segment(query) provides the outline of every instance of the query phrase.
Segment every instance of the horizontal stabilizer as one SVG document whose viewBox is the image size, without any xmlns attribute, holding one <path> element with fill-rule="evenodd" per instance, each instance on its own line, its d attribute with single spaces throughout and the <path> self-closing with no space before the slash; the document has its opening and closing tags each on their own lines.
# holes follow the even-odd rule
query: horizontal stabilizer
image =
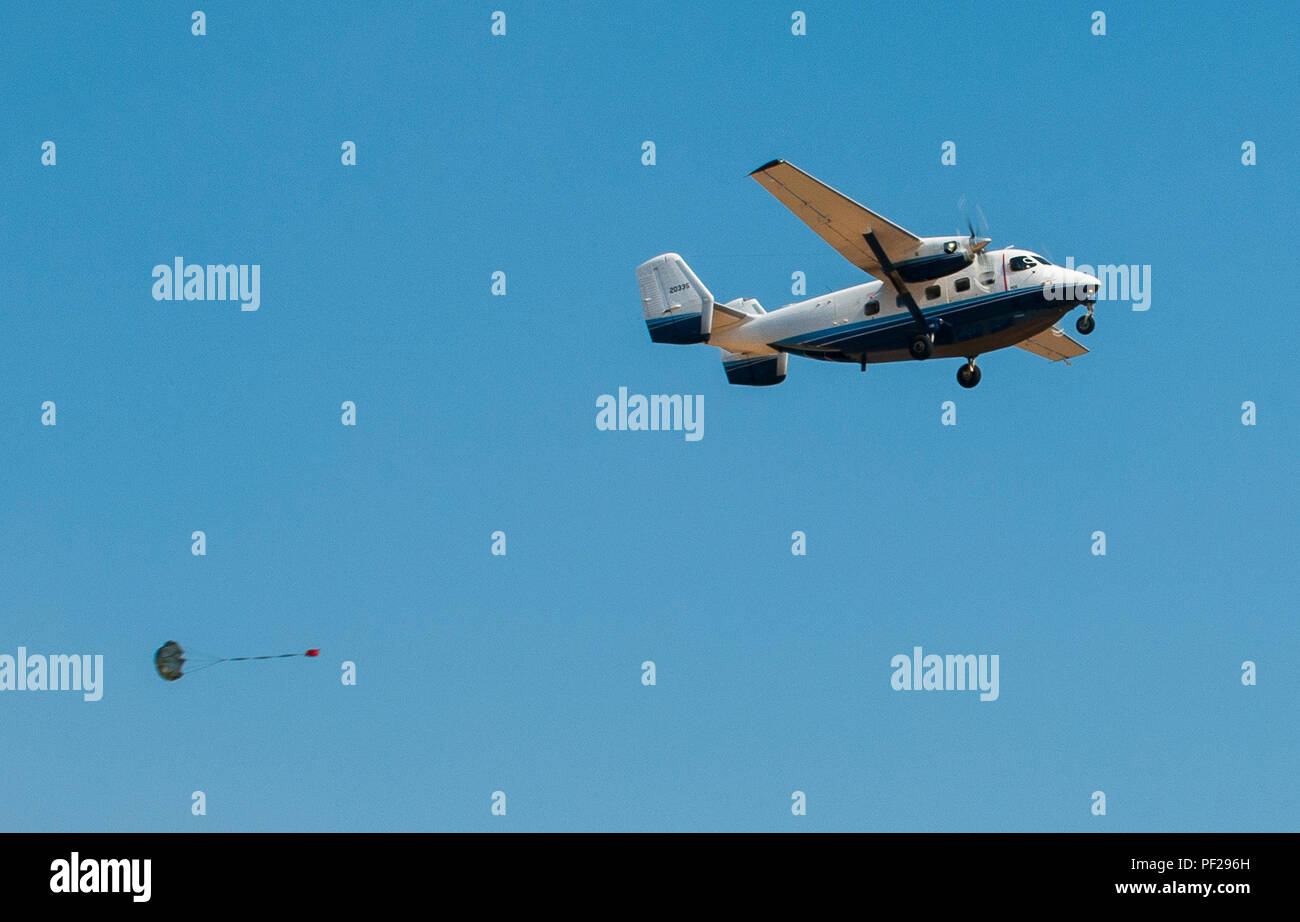
<svg viewBox="0 0 1300 922">
<path fill-rule="evenodd" d="M 722 356 L 724 367 L 729 383 L 750 386 L 768 386 L 780 383 L 786 379 L 788 357 L 787 353 L 775 353 L 753 354 L 732 353 L 724 350 Z"/>
</svg>

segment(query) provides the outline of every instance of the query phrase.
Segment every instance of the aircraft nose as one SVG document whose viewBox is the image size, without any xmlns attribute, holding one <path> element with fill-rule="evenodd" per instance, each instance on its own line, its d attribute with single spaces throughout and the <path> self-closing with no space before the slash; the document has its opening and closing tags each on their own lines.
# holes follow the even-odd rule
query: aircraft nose
<svg viewBox="0 0 1300 922">
<path fill-rule="evenodd" d="M 1100 281 L 1097 277 L 1081 272 L 1075 271 L 1074 285 L 1080 300 L 1092 301 L 1096 298 L 1100 289 Z"/>
</svg>

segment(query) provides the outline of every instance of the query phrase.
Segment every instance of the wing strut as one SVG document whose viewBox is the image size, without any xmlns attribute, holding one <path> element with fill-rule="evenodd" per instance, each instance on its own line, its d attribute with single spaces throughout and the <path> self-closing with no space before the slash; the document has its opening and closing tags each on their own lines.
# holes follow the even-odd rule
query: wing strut
<svg viewBox="0 0 1300 922">
<path fill-rule="evenodd" d="M 917 331 L 910 342 L 909 351 L 913 358 L 925 360 L 933 353 L 933 336 L 928 323 L 894 265 L 889 259 L 872 229 L 868 229 L 862 236 L 893 286 L 899 293 L 900 298 L 913 318 Z M 865 360 L 862 369 L 865 370 Z"/>
</svg>

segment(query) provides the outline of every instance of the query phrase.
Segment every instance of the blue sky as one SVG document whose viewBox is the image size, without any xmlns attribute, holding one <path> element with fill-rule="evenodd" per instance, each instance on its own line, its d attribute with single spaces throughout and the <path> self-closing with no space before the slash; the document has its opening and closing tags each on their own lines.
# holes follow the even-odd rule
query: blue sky
<svg viewBox="0 0 1300 922">
<path fill-rule="evenodd" d="M 205 4 L 207 36 L 190 35 L 190 4 L 7 7 L 0 30 L 4 324 L 0 360 L 0 652 L 102 653 L 104 700 L 44 691 L 0 695 L 7 750 L 0 827 L 9 830 L 1295 830 L 1297 735 L 1295 330 L 1283 298 L 1295 272 L 1296 12 L 1290 4 L 1108 5 L 1106 36 L 1090 35 L 1091 4 L 954 4 L 921 16 L 908 5 L 806 4 L 807 36 L 790 35 L 791 3 L 720 7 L 509 4 L 505 37 L 490 36 L 491 6 Z M 961 196 L 980 204 L 994 240 L 1082 262 L 1151 265 L 1151 310 L 1103 302 L 1088 355 L 1066 368 L 1013 349 L 983 356 L 981 386 L 962 392 L 951 360 L 857 368 L 794 359 L 780 388 L 728 387 L 713 348 L 651 345 L 640 316 L 634 266 L 663 251 L 680 252 L 715 295 L 787 304 L 796 269 L 816 294 L 865 279 L 746 175 L 775 156 L 788 160 L 921 235 L 962 227 Z M 931 653 L 998 653 L 1001 698 L 892 690 L 890 659 L 918 644 Z M 173 260 L 261 265 L 261 306 L 152 300 L 152 266 Z M 595 399 L 618 390 L 705 395 L 705 436 L 596 430 Z M 222 665 L 168 685 L 152 672 L 152 651 L 165 640 L 230 655 L 322 648 L 321 659 Z M 357 402 L 358 426 L 340 425 L 341 401 Z M 190 555 L 192 530 L 207 532 L 208 556 Z M 939 165 L 942 141 L 957 142 L 957 166 Z M 939 425 L 943 401 L 957 402 L 958 426 Z M 808 816 L 791 816 L 792 791 L 807 792 Z M 1241 685 L 1242 661 L 1258 663 L 1258 686 Z M 1107 817 L 1090 815 L 1092 791 L 1106 791 Z M 57 402 L 57 427 L 39 424 L 44 400 Z M 342 141 L 357 142 L 357 166 L 340 165 Z M 341 661 L 357 663 L 357 686 L 340 684 Z M 807 533 L 807 557 L 790 554 L 792 531 Z M 507 816 L 489 814 L 494 790 L 508 794 Z M 40 165 L 43 141 L 57 142 L 57 166 Z M 641 686 L 642 661 L 657 663 L 657 686 Z M 507 532 L 507 556 L 488 553 L 496 529 Z M 489 294 L 494 270 L 507 273 L 507 296 Z M 1257 143 L 1258 166 L 1241 165 L 1243 141 Z M 1240 424 L 1245 400 L 1257 403 L 1258 426 Z M 207 816 L 190 815 L 194 790 L 206 792 Z M 641 165 L 642 141 L 656 142 L 657 165 Z M 1107 532 L 1107 556 L 1089 553 L 1097 529 Z"/>
</svg>

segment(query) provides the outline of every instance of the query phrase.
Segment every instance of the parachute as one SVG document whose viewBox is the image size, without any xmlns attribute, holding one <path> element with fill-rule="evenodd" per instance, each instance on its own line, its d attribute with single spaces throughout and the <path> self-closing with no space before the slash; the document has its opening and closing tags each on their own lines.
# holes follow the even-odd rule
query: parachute
<svg viewBox="0 0 1300 922">
<path fill-rule="evenodd" d="M 182 677 L 183 673 L 182 668 L 186 661 L 183 649 L 174 641 L 169 640 L 155 652 L 155 666 L 160 676 L 167 681 L 175 681 Z"/>
<path fill-rule="evenodd" d="M 259 660 L 299 657 L 318 657 L 320 650 L 314 647 L 302 653 L 289 653 L 274 655 L 244 656 L 238 657 L 206 657 L 201 659 L 187 658 L 182 647 L 173 640 L 169 640 L 155 652 L 155 668 L 162 679 L 169 681 L 176 681 L 184 675 L 183 667 L 186 662 L 198 662 L 202 664 L 190 669 L 191 673 L 207 667 L 227 662 Z"/>
</svg>

